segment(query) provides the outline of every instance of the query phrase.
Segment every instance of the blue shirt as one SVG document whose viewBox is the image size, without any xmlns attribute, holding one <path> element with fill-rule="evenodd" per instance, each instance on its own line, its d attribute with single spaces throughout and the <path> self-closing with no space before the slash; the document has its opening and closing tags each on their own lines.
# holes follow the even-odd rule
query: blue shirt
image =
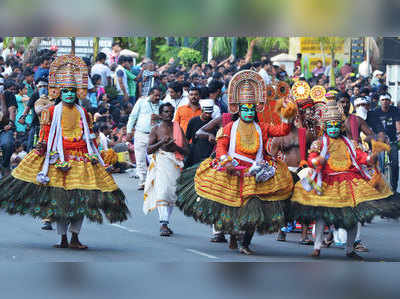
<svg viewBox="0 0 400 299">
<path fill-rule="evenodd" d="M 46 69 L 39 67 L 36 71 L 34 75 L 34 79 L 36 83 L 36 80 L 42 77 L 48 77 L 49 73 L 49 69 Z"/>
</svg>

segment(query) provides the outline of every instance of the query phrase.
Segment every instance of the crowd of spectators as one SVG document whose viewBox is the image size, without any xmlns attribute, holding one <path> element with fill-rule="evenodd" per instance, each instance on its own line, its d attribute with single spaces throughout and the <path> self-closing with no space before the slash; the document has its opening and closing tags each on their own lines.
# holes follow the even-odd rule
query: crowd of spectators
<svg viewBox="0 0 400 299">
<path fill-rule="evenodd" d="M 332 66 L 325 67 L 321 60 L 308 74 L 300 53 L 298 54 L 293 75 L 289 75 L 284 65 L 274 64 L 265 56 L 258 61 L 251 62 L 251 57 L 235 59 L 231 56 L 221 61 L 213 59 L 207 63 L 195 64 L 186 68 L 176 59 L 172 58 L 164 66 L 146 58 L 136 65 L 132 57 L 120 55 L 122 48 L 115 42 L 109 55 L 101 52 L 94 59 L 84 58 L 89 70 L 88 99 L 81 101 L 81 105 L 93 115 L 95 130 L 98 134 L 100 147 L 105 150 L 130 142 L 133 135 L 126 127 L 132 111 L 142 98 L 152 97 L 161 102 L 170 102 L 177 112 L 179 107 L 194 103 L 200 99 L 214 99 L 213 118 L 228 111 L 227 94 L 228 85 L 233 75 L 240 70 L 250 69 L 259 73 L 267 84 L 275 84 L 281 80 L 292 83 L 298 80 L 306 80 L 310 86 L 323 85 L 327 90 L 332 89 L 331 74 L 335 74 L 335 88 L 350 97 L 352 104 L 359 97 L 365 98 L 368 103 L 368 110 L 378 108 L 380 95 L 388 93 L 385 83 L 385 74 L 377 69 L 369 76 L 363 77 L 347 62 L 341 65 L 337 60 Z M 57 55 L 57 48 L 35 52 L 35 59 L 24 60 L 24 50 L 22 46 L 17 52 L 11 42 L 0 58 L 0 95 L 1 105 L 0 144 L 3 151 L 2 167 L 9 169 L 11 156 L 31 150 L 37 138 L 39 120 L 33 108 L 36 100 L 46 93 L 46 85 L 50 65 Z M 133 147 L 127 146 L 134 163 Z M 123 145 L 121 151 L 126 149 Z"/>
</svg>

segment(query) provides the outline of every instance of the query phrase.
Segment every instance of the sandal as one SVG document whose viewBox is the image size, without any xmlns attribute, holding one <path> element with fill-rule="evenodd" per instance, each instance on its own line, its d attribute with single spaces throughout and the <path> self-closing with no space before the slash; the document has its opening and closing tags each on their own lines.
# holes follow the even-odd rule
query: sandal
<svg viewBox="0 0 400 299">
<path fill-rule="evenodd" d="M 350 252 L 352 253 L 347 253 L 346 255 L 347 257 L 355 260 L 362 261 L 365 259 L 359 255 L 354 251 Z"/>
<path fill-rule="evenodd" d="M 248 248 L 250 247 L 241 247 L 239 251 L 241 254 L 248 255 L 253 255 L 254 253 L 253 251 Z"/>
<path fill-rule="evenodd" d="M 354 245 L 354 250 L 358 252 L 369 252 L 369 249 L 364 245 L 360 242 Z"/>
<path fill-rule="evenodd" d="M 325 240 L 322 242 L 322 246 L 326 248 L 329 248 L 334 242 L 334 240 Z"/>
<path fill-rule="evenodd" d="M 300 240 L 299 244 L 304 245 L 310 245 L 310 246 L 314 245 L 314 241 L 310 239 L 303 239 L 301 240 Z"/>
<path fill-rule="evenodd" d="M 225 235 L 221 234 L 217 234 L 219 235 L 216 235 L 210 239 L 210 242 L 217 243 L 226 243 L 228 242 L 225 237 Z"/>
<path fill-rule="evenodd" d="M 286 233 L 281 230 L 280 230 L 278 234 L 277 241 L 284 242 L 286 241 Z"/>
</svg>

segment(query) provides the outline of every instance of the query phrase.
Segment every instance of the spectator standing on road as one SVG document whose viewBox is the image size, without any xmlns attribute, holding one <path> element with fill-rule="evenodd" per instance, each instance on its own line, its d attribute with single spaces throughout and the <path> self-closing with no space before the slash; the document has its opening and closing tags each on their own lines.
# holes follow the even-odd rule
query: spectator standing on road
<svg viewBox="0 0 400 299">
<path fill-rule="evenodd" d="M 151 129 L 158 123 L 159 119 L 160 95 L 160 91 L 156 86 L 150 90 L 148 97 L 141 97 L 135 105 L 129 117 L 127 125 L 128 142 L 132 140 L 132 136 L 134 136 L 134 146 L 136 161 L 136 170 L 139 181 L 138 190 L 143 190 L 147 171 L 147 150 Z"/>
<path fill-rule="evenodd" d="M 383 133 L 387 135 L 389 139 L 391 148 L 389 155 L 390 155 L 391 179 L 391 184 L 393 192 L 397 191 L 399 175 L 399 163 L 398 154 L 399 148 L 398 143 L 400 139 L 400 112 L 397 107 L 391 105 L 391 95 L 387 93 L 380 96 L 380 104 L 381 106 L 374 110 L 368 112 L 367 121 L 368 124 L 373 130 L 376 134 Z"/>
</svg>

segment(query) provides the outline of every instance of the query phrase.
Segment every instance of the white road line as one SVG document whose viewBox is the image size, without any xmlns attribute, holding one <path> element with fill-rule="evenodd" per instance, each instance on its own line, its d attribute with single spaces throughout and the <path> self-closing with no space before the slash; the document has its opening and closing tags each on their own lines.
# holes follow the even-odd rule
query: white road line
<svg viewBox="0 0 400 299">
<path fill-rule="evenodd" d="M 117 224 L 108 224 L 114 226 L 127 231 L 132 232 L 136 232 L 136 233 L 140 231 L 132 229 L 131 229 L 121 225 Z"/>
<path fill-rule="evenodd" d="M 213 259 L 218 259 L 218 257 L 204 253 L 193 249 L 185 249 L 188 251 L 199 255 Z"/>
</svg>

